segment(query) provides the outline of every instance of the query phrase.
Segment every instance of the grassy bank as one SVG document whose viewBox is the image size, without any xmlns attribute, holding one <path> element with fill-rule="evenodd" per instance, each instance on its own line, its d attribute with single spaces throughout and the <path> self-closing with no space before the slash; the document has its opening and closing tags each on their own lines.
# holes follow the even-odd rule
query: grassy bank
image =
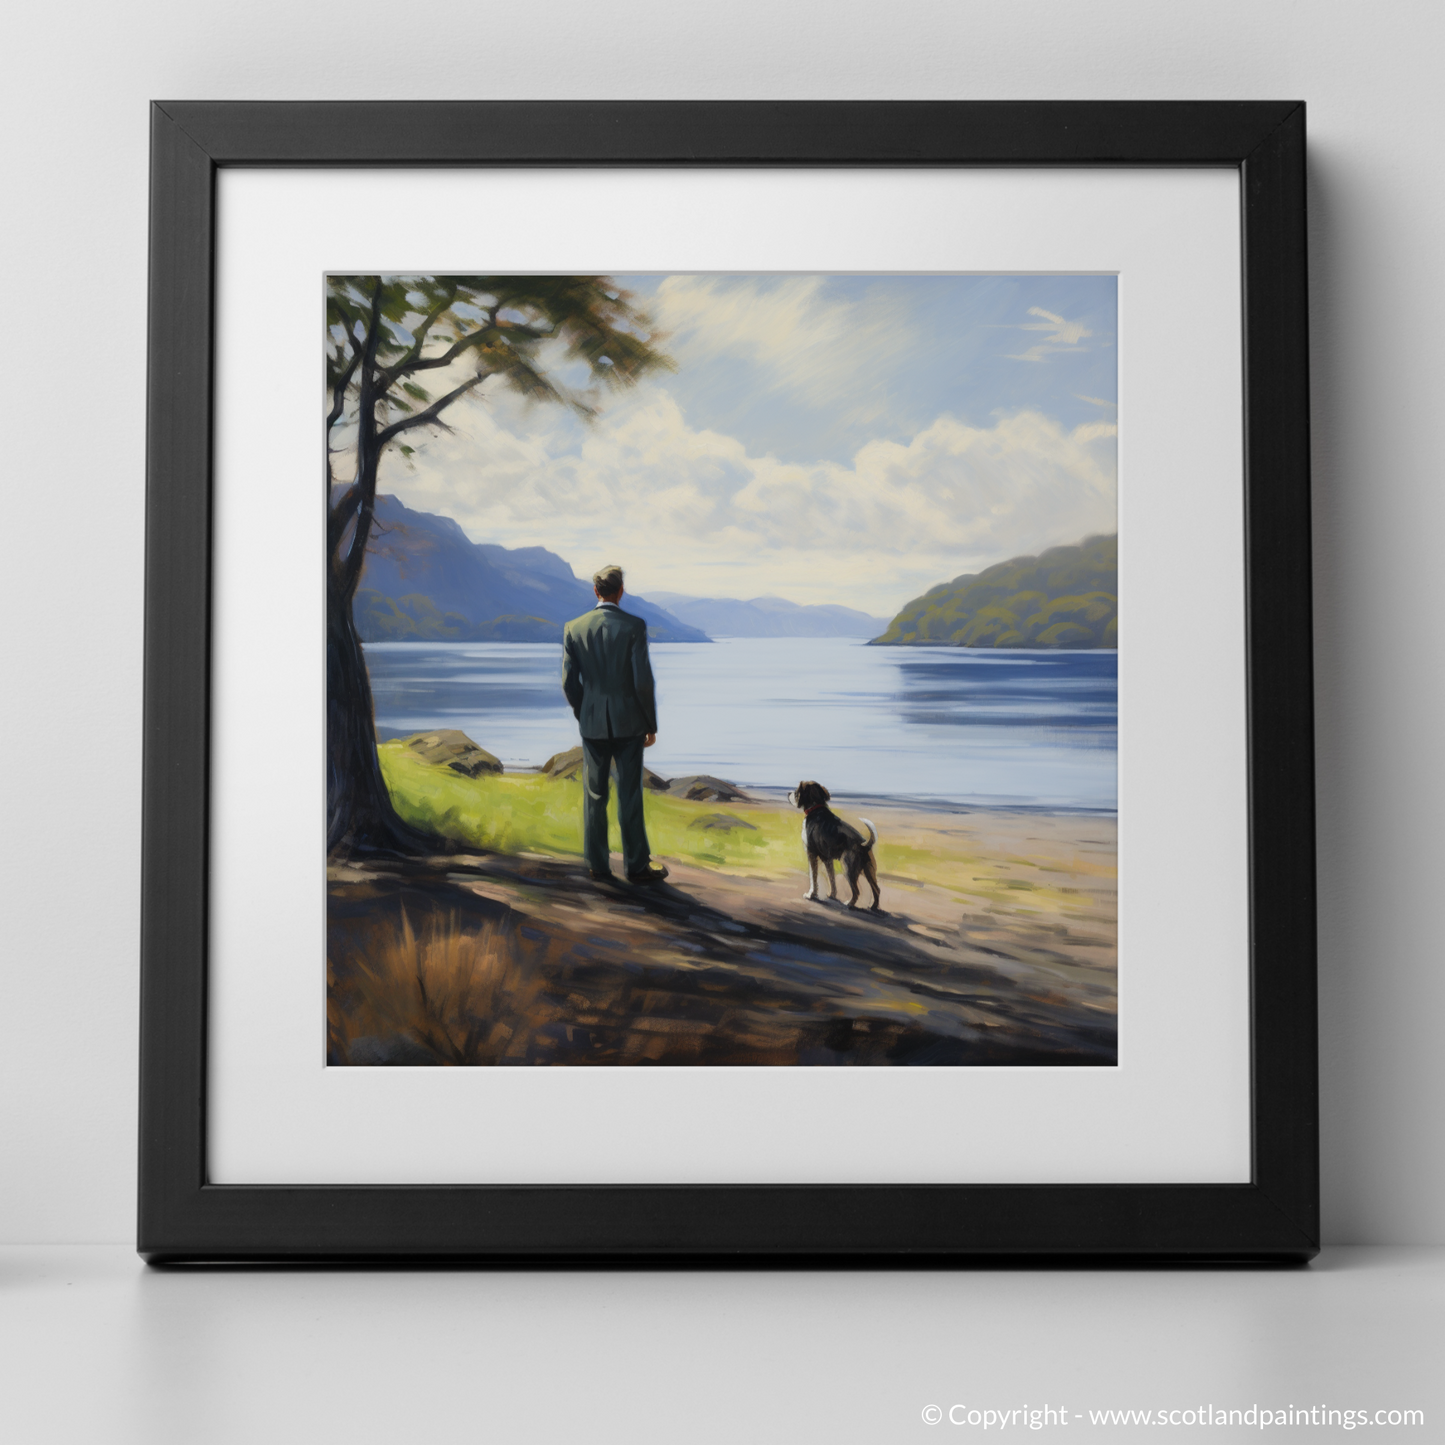
<svg viewBox="0 0 1445 1445">
<path fill-rule="evenodd" d="M 579 781 L 559 781 L 534 773 L 485 774 L 473 780 L 421 760 L 396 741 L 378 747 L 384 777 L 399 813 L 409 821 L 478 848 L 511 854 L 531 852 L 565 856 L 582 856 L 582 789 Z M 770 872 L 797 868 L 800 849 L 797 821 L 765 805 L 703 803 L 646 791 L 644 797 L 645 822 L 654 854 L 729 869 Z M 733 818 L 749 827 L 706 827 L 707 821 Z M 621 851 L 620 838 L 614 817 L 609 834 L 612 851 Z"/>
<path fill-rule="evenodd" d="M 897 881 L 940 886 L 968 904 L 1015 913 L 1071 915 L 1083 905 L 1079 889 L 1114 877 L 1114 852 L 1045 846 L 1042 839 L 1026 838 L 1036 828 L 1016 826 L 1000 837 L 984 815 L 920 815 L 891 804 L 871 809 L 880 833 L 877 855 L 881 872 Z M 471 780 L 444 766 L 428 764 L 396 741 L 380 745 L 379 755 L 394 804 L 405 819 L 464 844 L 493 853 L 582 856 L 582 794 L 580 781 L 559 781 L 534 773 L 486 774 Z M 654 855 L 742 876 L 802 877 L 806 870 L 798 811 L 778 802 L 734 803 L 698 802 L 650 791 L 644 793 L 645 820 Z M 621 845 L 614 819 L 609 844 L 615 853 Z M 748 827 L 708 827 L 720 820 L 736 820 Z M 856 811 L 840 805 L 840 814 L 858 825 Z"/>
</svg>

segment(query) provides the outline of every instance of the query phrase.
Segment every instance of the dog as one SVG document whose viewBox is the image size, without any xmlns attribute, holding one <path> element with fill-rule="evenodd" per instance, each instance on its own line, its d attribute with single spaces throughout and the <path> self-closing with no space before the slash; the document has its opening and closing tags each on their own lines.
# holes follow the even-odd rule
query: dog
<svg viewBox="0 0 1445 1445">
<path fill-rule="evenodd" d="M 838 897 L 834 862 L 843 861 L 852 895 L 846 907 L 856 910 L 860 894 L 859 875 L 867 879 L 874 897 L 869 911 L 880 912 L 880 892 L 873 849 L 878 837 L 873 825 L 868 819 L 862 819 L 870 832 L 867 840 L 854 828 L 843 821 L 827 807 L 831 794 L 817 781 L 803 781 L 788 795 L 789 803 L 804 811 L 805 819 L 802 836 L 809 862 L 810 888 L 804 896 L 807 901 L 817 901 L 818 865 L 820 860 L 826 865 L 830 884 L 830 899 L 836 901 Z"/>
</svg>

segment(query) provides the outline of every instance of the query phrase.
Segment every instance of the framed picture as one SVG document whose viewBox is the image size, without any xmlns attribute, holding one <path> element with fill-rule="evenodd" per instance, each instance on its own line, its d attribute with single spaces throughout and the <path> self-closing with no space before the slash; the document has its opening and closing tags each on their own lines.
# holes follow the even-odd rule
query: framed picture
<svg viewBox="0 0 1445 1445">
<path fill-rule="evenodd" d="M 153 108 L 139 1251 L 147 1258 L 802 1259 L 1038 1257 L 1304 1261 L 1318 1250 L 1304 105 L 1297 103 L 164 103 Z"/>
</svg>

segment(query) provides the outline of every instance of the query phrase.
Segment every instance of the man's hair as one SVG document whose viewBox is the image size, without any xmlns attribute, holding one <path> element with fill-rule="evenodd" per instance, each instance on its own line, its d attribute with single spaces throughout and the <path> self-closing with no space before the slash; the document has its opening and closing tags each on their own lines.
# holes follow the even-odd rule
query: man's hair
<svg viewBox="0 0 1445 1445">
<path fill-rule="evenodd" d="M 593 575 L 594 588 L 604 600 L 614 599 L 622 592 L 624 577 L 623 570 L 618 566 L 609 563 Z"/>
</svg>

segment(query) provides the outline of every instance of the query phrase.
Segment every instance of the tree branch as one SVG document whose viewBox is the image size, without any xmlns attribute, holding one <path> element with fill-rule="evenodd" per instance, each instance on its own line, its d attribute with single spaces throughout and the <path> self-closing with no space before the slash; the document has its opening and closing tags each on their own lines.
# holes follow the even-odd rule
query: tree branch
<svg viewBox="0 0 1445 1445">
<path fill-rule="evenodd" d="M 459 338 L 448 350 L 435 357 L 420 359 L 402 369 L 396 369 L 392 381 L 403 375 L 411 375 L 421 371 L 442 368 L 452 363 L 465 350 L 498 330 L 494 323 Z"/>
<path fill-rule="evenodd" d="M 468 381 L 440 398 L 423 411 L 394 423 L 377 434 L 377 452 L 398 434 L 419 426 L 428 424 L 447 425 L 439 421 L 439 413 L 453 402 L 472 390 L 497 373 L 484 370 Z"/>
<path fill-rule="evenodd" d="M 400 360 L 382 372 L 380 389 L 386 391 L 399 378 L 410 373 L 409 369 L 419 360 L 422 346 L 428 333 L 436 321 L 455 301 L 458 288 L 453 284 L 445 298 L 428 314 L 420 325 L 413 333 L 413 346 Z"/>
<path fill-rule="evenodd" d="M 508 326 L 498 324 L 497 317 L 501 302 L 486 311 L 487 324 L 461 337 L 446 351 L 435 357 L 419 359 L 402 368 L 396 369 L 393 380 L 402 375 L 411 375 L 417 372 L 445 367 L 453 362 L 465 350 L 495 333 L 508 331 Z"/>
</svg>

